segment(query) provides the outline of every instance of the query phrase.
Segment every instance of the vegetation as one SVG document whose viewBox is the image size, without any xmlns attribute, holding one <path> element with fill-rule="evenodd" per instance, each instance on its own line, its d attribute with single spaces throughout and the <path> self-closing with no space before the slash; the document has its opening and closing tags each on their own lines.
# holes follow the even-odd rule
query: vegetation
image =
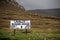
<svg viewBox="0 0 60 40">
<path fill-rule="evenodd" d="M 42 16 L 42 15 L 39 15 L 38 13 L 32 13 L 32 12 L 28 12 L 28 11 L 26 11 L 22 6 L 16 5 L 13 2 L 8 3 L 7 4 L 4 2 L 4 4 L 0 3 L 0 40 L 60 40 L 60 33 L 59 32 L 60 32 L 60 18 L 56 18 L 56 17 L 49 17 L 49 16 L 46 17 L 45 15 Z M 31 31 L 28 32 L 27 34 L 23 31 L 22 30 L 17 30 L 15 36 L 14 36 L 13 30 L 10 29 L 11 30 L 7 29 L 8 28 L 10 27 L 10 20 L 31 20 Z M 2 1 L 2 0 L 1 0 Z M 4 0 L 3 1 L 4 1 Z M 6 29 L 5 29 L 6 28 Z"/>
<path fill-rule="evenodd" d="M 12 31 L 8 31 L 3 29 L 0 29 L 0 40 L 60 40 L 60 33 L 36 33 L 32 32 L 25 34 L 27 33 L 22 33 L 22 31 L 16 31 L 15 37 L 14 34 Z"/>
</svg>

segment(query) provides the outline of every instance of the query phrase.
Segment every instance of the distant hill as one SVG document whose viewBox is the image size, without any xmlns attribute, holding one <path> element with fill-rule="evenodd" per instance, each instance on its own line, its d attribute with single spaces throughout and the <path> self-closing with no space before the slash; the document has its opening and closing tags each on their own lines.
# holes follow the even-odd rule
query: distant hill
<svg viewBox="0 0 60 40">
<path fill-rule="evenodd" d="M 42 14 L 50 16 L 60 17 L 60 8 L 55 8 L 57 9 L 40 9 L 30 10 L 28 11 L 34 12 L 40 14 Z"/>
<path fill-rule="evenodd" d="M 4 28 L 2 29 L 6 28 L 10 28 L 10 20 L 30 20 L 31 22 L 31 29 L 32 31 L 41 32 L 60 32 L 60 18 L 49 16 L 42 15 L 38 15 L 38 14 L 34 12 L 26 11 L 23 6 L 19 5 L 17 2 L 13 0 L 7 0 L 9 1 L 5 0 L 0 0 L 0 28 Z M 18 5 L 15 4 L 17 3 Z M 39 13 L 40 13 L 40 12 L 39 11 Z"/>
</svg>

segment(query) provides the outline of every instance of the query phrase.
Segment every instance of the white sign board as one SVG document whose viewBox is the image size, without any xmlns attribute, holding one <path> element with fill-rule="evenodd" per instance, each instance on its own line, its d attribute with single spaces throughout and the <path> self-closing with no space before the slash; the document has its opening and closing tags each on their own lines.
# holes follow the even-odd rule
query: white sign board
<svg viewBox="0 0 60 40">
<path fill-rule="evenodd" d="M 10 23 L 10 29 L 30 29 L 30 20 L 11 20 Z"/>
</svg>

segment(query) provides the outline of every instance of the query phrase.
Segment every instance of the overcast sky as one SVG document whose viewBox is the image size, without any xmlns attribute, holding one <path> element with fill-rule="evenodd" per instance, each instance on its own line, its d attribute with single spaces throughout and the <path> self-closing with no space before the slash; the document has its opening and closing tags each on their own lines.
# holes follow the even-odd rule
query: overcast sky
<svg viewBox="0 0 60 40">
<path fill-rule="evenodd" d="M 60 0 L 16 0 L 19 4 L 23 6 L 26 10 L 33 9 L 49 9 L 56 8 L 60 8 Z"/>
</svg>

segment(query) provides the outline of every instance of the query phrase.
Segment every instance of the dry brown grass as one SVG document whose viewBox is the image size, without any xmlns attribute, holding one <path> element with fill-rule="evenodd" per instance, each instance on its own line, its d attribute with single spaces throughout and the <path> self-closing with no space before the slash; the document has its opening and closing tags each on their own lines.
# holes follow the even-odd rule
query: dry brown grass
<svg viewBox="0 0 60 40">
<path fill-rule="evenodd" d="M 44 14 L 44 16 L 40 15 L 37 15 L 37 13 L 33 13 L 26 11 L 23 9 L 16 7 L 18 6 L 14 6 L 10 4 L 9 3 L 9 7 L 8 4 L 6 5 L 5 6 L 0 4 L 1 5 L 0 8 L 0 28 L 9 28 L 10 26 L 10 20 L 31 20 L 31 27 L 32 29 L 31 30 L 35 32 L 60 32 L 59 29 L 60 31 L 60 18 L 54 17 L 45 16 Z"/>
</svg>

